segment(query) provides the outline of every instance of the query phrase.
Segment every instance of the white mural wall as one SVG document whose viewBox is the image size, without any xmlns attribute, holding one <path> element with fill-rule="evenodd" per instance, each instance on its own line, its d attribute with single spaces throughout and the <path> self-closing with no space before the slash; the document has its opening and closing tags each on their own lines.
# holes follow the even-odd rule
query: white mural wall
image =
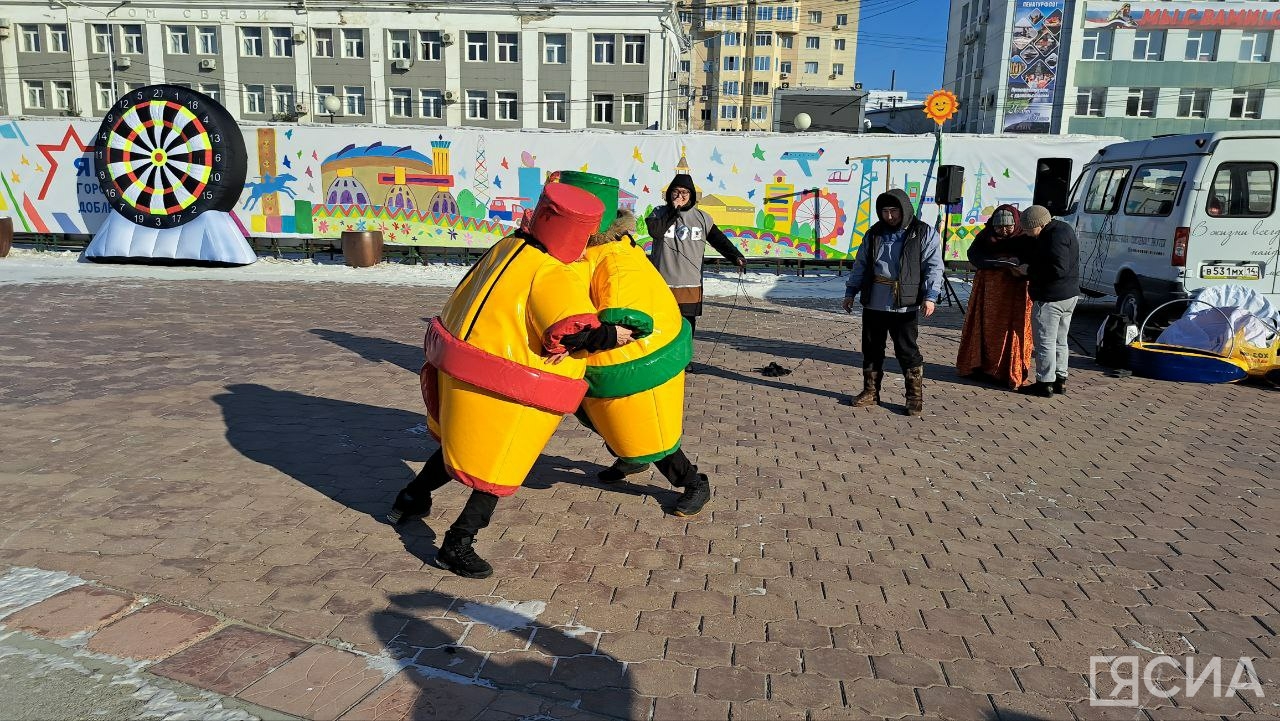
<svg viewBox="0 0 1280 721">
<path fill-rule="evenodd" d="M 921 217 L 931 223 L 940 217 L 932 196 L 934 181 L 925 182 L 935 141 L 930 137 L 816 134 L 705 134 L 490 131 L 473 129 L 281 124 L 241 127 L 248 152 L 248 179 L 233 216 L 247 237 L 337 237 L 344 230 L 381 230 L 388 244 L 485 248 L 509 232 L 536 200 L 550 172 L 577 169 L 619 178 L 622 205 L 642 216 L 662 201 L 663 190 L 675 173 L 691 173 L 698 187 L 700 204 L 749 257 L 842 259 L 855 250 L 872 219 L 875 195 L 897 186 L 922 204 Z M 0 117 L 0 216 L 12 216 L 18 233 L 94 233 L 110 211 L 93 173 L 92 147 L 98 123 L 86 120 L 31 120 Z M 1070 157 L 1076 170 L 1113 138 L 1072 136 L 993 137 L 945 135 L 941 162 L 965 167 L 964 202 L 946 209 L 952 234 L 947 257 L 961 260 L 969 240 L 999 203 L 1030 205 L 1037 157 Z"/>
</svg>

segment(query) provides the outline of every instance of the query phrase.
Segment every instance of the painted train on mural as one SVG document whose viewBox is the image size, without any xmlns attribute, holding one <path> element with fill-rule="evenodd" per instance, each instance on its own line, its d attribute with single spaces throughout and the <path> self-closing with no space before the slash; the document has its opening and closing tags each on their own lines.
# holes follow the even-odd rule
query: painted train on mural
<svg viewBox="0 0 1280 721">
<path fill-rule="evenodd" d="M 615 176 L 621 183 L 620 203 L 642 217 L 661 201 L 665 186 L 677 172 L 694 176 L 700 204 L 749 258 L 839 259 L 851 256 L 872 221 L 875 195 L 892 187 L 904 188 L 922 207 L 922 218 L 944 220 L 952 232 L 947 257 L 962 260 L 969 240 L 998 204 L 1030 205 L 1037 157 L 1067 157 L 1078 167 L 1111 139 L 1088 137 L 1006 137 L 944 136 L 941 162 L 965 167 L 964 199 L 941 216 L 932 196 L 933 137 L 820 134 L 705 134 L 570 132 L 284 124 L 241 127 L 248 155 L 245 187 L 231 215 L 247 237 L 337 237 L 345 230 L 381 230 L 387 243 L 441 247 L 487 247 L 511 231 L 535 202 L 552 172 L 573 169 Z M 92 173 L 94 123 L 80 120 L 31 120 L 0 117 L 0 216 L 11 216 L 18 233 L 93 234 L 110 211 Z"/>
</svg>

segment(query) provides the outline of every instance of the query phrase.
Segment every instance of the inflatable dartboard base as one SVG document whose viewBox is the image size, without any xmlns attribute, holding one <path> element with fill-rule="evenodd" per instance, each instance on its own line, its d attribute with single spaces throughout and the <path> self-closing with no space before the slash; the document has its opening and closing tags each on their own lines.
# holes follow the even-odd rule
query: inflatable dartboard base
<svg viewBox="0 0 1280 721">
<path fill-rule="evenodd" d="M 85 259 L 103 262 L 160 262 L 174 265 L 183 261 L 205 265 L 246 265 L 257 259 L 231 214 L 243 190 L 248 160 L 242 133 L 231 116 L 214 98 L 176 85 L 152 85 L 132 90 L 120 96 L 105 114 L 95 138 L 94 171 L 102 193 L 114 210 L 85 252 Z"/>
<path fill-rule="evenodd" d="M 98 262 L 136 263 L 174 265 L 185 264 L 212 266 L 241 266 L 254 263 L 258 258 L 233 218 L 226 212 L 210 211 L 183 225 L 171 228 L 151 228 L 140 226 L 117 214 L 110 214 L 82 255 L 83 259 Z"/>
</svg>

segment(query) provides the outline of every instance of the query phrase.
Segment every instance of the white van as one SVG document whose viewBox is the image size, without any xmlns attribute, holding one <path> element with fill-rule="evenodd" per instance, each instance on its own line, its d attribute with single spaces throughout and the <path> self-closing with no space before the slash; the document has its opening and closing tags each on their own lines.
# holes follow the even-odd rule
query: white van
<svg viewBox="0 0 1280 721">
<path fill-rule="evenodd" d="M 1243 285 L 1267 296 L 1274 303 L 1280 303 L 1280 217 L 1276 209 L 1278 163 L 1280 159 L 1280 131 L 1241 131 L 1167 136 L 1106 146 L 1086 164 L 1064 204 L 1061 219 L 1073 225 L 1080 241 L 1081 290 L 1089 296 L 1116 295 L 1118 311 L 1140 322 L 1150 310 L 1169 300 L 1187 297 L 1205 286 L 1230 283 Z"/>
</svg>

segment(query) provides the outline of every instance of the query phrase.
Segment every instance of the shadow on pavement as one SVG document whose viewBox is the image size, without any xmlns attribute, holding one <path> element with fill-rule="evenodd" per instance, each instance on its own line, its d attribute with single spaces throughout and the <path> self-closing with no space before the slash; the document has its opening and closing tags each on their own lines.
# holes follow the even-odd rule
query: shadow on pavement
<svg viewBox="0 0 1280 721">
<path fill-rule="evenodd" d="M 423 363 L 424 352 L 422 348 L 399 342 L 373 337 L 355 335 L 347 332 L 313 328 L 309 332 L 321 338 L 353 352 L 366 360 L 373 362 L 388 362 L 418 375 Z"/>
</svg>

